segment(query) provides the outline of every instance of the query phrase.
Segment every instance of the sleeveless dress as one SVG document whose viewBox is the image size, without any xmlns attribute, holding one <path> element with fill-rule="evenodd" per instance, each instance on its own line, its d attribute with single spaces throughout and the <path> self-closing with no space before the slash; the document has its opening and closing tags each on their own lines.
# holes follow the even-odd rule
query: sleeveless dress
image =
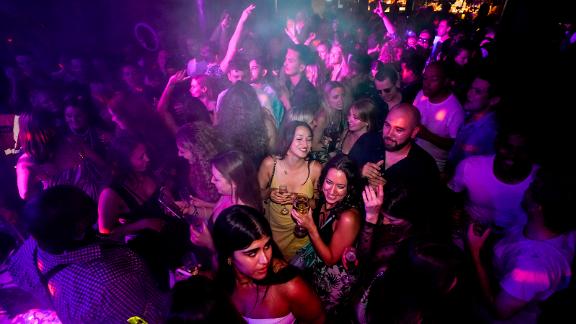
<svg viewBox="0 0 576 324">
<path fill-rule="evenodd" d="M 270 223 L 274 240 L 282 252 L 285 259 L 288 261 L 294 256 L 297 251 L 309 242 L 308 236 L 301 238 L 296 238 L 293 233 L 295 225 L 295 223 L 290 214 L 292 209 L 292 205 L 281 205 L 269 200 L 266 209 L 266 215 Z M 300 186 L 295 192 L 304 195 L 310 199 L 312 199 L 314 194 L 314 186 L 311 177 L 309 176 L 305 183 Z M 274 168 L 270 188 L 278 188 L 280 184 L 274 177 L 276 168 Z M 283 215 L 281 212 L 284 206 L 290 211 L 287 215 Z M 310 171 L 310 161 L 307 165 Z"/>
<path fill-rule="evenodd" d="M 352 300 L 353 290 L 355 287 L 359 277 L 358 269 L 353 269 L 347 270 L 340 259 L 336 264 L 330 266 L 326 265 L 315 251 L 312 242 L 299 251 L 291 264 L 299 268 L 303 271 L 303 275 L 311 281 L 316 292 L 321 301 L 328 316 L 333 319 L 337 319 L 340 316 L 349 316 L 348 312 L 348 308 Z M 323 242 L 329 246 L 333 236 L 333 224 L 339 217 L 343 211 L 338 212 L 327 210 L 328 216 L 324 223 L 320 224 L 320 217 L 315 217 L 315 222 L 318 228 L 319 234 Z"/>
</svg>

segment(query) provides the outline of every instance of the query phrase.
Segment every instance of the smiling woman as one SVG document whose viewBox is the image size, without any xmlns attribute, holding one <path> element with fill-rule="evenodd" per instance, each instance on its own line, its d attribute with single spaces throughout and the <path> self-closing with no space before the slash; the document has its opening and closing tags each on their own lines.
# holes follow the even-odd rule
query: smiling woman
<svg viewBox="0 0 576 324">
<path fill-rule="evenodd" d="M 233 303 L 248 323 L 261 323 L 265 320 L 271 323 L 293 323 L 294 321 L 306 323 L 324 323 L 324 315 L 318 298 L 291 266 L 287 265 L 283 259 L 280 251 L 272 238 L 272 232 L 269 224 L 263 215 L 254 208 L 236 205 L 225 209 L 216 221 L 213 232 L 213 237 L 218 256 L 219 267 L 216 279 L 227 291 L 230 295 Z"/>
<path fill-rule="evenodd" d="M 320 174 L 321 166 L 318 162 L 309 160 L 309 155 L 312 145 L 312 131 L 309 125 L 303 122 L 293 121 L 283 126 L 279 135 L 276 155 L 267 157 L 262 163 L 258 172 L 258 176 L 262 197 L 266 202 L 266 214 L 270 222 L 273 236 L 287 260 L 290 260 L 297 250 L 308 243 L 308 237 L 298 238 L 294 236 L 294 222 L 289 214 L 292 208 L 293 198 L 298 194 L 303 195 L 309 199 L 313 198 L 317 180 Z"/>
</svg>

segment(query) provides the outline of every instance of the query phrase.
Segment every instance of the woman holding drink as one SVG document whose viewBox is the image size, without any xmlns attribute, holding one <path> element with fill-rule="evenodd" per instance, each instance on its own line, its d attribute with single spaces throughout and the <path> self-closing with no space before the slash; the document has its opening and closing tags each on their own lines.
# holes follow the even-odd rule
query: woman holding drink
<svg viewBox="0 0 576 324">
<path fill-rule="evenodd" d="M 308 237 L 298 238 L 294 233 L 295 223 L 290 214 L 295 196 L 299 193 L 309 200 L 314 197 L 314 192 L 322 167 L 318 162 L 309 160 L 309 155 L 312 144 L 312 131 L 309 125 L 303 122 L 293 121 L 288 123 L 281 129 L 277 145 L 276 155 L 265 158 L 260 167 L 258 178 L 263 198 L 268 202 L 265 209 L 272 229 L 273 237 L 286 259 L 290 260 L 298 250 L 309 242 Z"/>
<path fill-rule="evenodd" d="M 357 276 L 354 271 L 348 271 L 342 262 L 344 252 L 354 247 L 360 230 L 362 219 L 359 211 L 361 207 L 361 189 L 359 184 L 360 176 L 354 163 L 346 155 L 338 155 L 327 162 L 320 177 L 319 188 L 320 194 L 317 206 L 302 213 L 296 209 L 292 210 L 292 215 L 296 222 L 307 230 L 311 243 L 299 251 L 293 263 L 310 271 L 315 288 L 329 314 L 335 316 L 343 313 Z"/>
</svg>

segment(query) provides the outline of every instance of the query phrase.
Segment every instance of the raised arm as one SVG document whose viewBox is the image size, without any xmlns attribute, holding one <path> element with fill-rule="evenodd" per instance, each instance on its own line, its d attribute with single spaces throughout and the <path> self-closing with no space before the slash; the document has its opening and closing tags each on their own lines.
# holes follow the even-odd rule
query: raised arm
<svg viewBox="0 0 576 324">
<path fill-rule="evenodd" d="M 485 300 L 499 319 L 505 319 L 510 317 L 527 305 L 529 301 L 524 301 L 512 296 L 502 289 L 498 292 L 493 290 L 493 286 L 490 280 L 486 266 L 482 261 L 480 252 L 491 231 L 489 227 L 482 233 L 475 229 L 475 224 L 470 224 L 468 230 L 468 240 L 473 262 L 481 289 Z"/>
<path fill-rule="evenodd" d="M 19 195 L 21 199 L 26 200 L 32 196 L 36 192 L 35 190 L 37 187 L 35 185 L 33 172 L 31 167 L 32 163 L 27 153 L 24 153 L 18 160 L 16 166 L 17 184 Z"/>
<path fill-rule="evenodd" d="M 378 6 L 374 11 L 374 13 L 378 15 L 382 20 L 385 27 L 389 35 L 395 35 L 395 28 L 391 21 L 389 19 L 385 14 L 380 1 L 378 2 Z"/>
<path fill-rule="evenodd" d="M 237 51 L 237 47 L 246 21 L 252 12 L 256 5 L 251 4 L 243 11 L 241 16 L 238 21 L 236 28 L 230 39 L 225 57 L 223 59 L 220 63 L 220 68 L 223 72 L 227 72 L 229 63 Z"/>
<path fill-rule="evenodd" d="M 178 127 L 173 117 L 168 110 L 170 101 L 172 97 L 175 86 L 179 83 L 190 79 L 190 77 L 186 76 L 186 72 L 187 71 L 183 70 L 176 73 L 170 77 L 158 103 L 157 110 L 159 114 L 162 118 L 167 126 L 173 134 L 176 134 Z"/>
<path fill-rule="evenodd" d="M 380 209 L 383 203 L 384 196 L 383 191 L 383 184 L 378 184 L 375 190 L 371 185 L 366 186 L 363 192 L 363 197 L 365 208 L 365 223 L 360 234 L 359 249 L 362 257 L 369 258 L 371 254 L 374 230 L 375 226 L 377 226 Z"/>
</svg>

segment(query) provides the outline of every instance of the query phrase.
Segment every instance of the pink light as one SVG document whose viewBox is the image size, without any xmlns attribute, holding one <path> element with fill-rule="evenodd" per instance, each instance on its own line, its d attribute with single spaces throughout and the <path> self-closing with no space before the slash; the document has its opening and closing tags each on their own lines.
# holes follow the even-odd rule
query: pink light
<svg viewBox="0 0 576 324">
<path fill-rule="evenodd" d="M 435 118 L 438 121 L 443 121 L 445 119 L 447 112 L 446 110 L 441 110 L 436 113 Z"/>
</svg>

